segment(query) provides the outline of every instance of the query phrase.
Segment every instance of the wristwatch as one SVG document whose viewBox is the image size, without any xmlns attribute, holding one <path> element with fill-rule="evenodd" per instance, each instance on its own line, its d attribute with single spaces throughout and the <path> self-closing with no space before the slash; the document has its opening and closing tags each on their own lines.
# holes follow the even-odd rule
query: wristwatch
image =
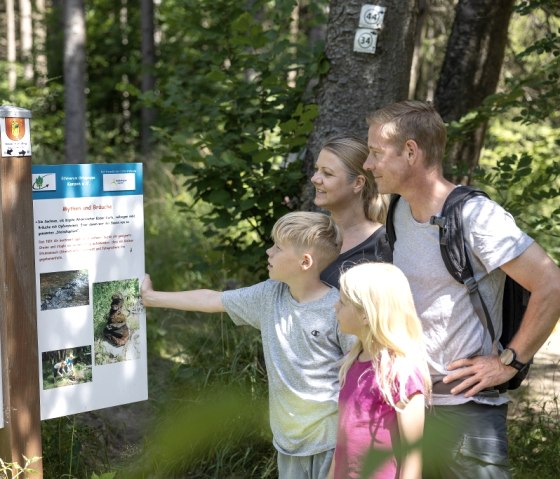
<svg viewBox="0 0 560 479">
<path fill-rule="evenodd" d="M 511 348 L 505 348 L 500 355 L 500 360 L 502 364 L 512 367 L 519 371 L 523 370 L 528 364 L 520 362 L 516 358 L 516 352 Z"/>
</svg>

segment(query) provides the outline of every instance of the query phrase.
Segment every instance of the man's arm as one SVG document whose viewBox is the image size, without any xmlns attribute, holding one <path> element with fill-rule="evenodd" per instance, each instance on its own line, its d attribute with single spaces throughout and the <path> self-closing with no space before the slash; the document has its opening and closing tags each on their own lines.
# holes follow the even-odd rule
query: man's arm
<svg viewBox="0 0 560 479">
<path fill-rule="evenodd" d="M 142 301 L 145 307 L 151 307 L 168 308 L 189 311 L 194 311 L 210 313 L 219 312 L 225 312 L 221 297 L 222 293 L 218 291 L 209 290 L 205 289 L 179 292 L 168 292 L 154 291 L 151 280 L 148 274 L 144 278 L 141 289 Z"/>
<path fill-rule="evenodd" d="M 500 267 L 504 272 L 532 293 L 523 320 L 517 333 L 508 346 L 516 352 L 518 360 L 524 363 L 528 362 L 542 346 L 553 330 L 560 316 L 560 269 L 537 243 L 533 243 L 528 249 L 519 256 Z M 451 390 L 453 394 L 464 392 L 466 397 L 471 397 L 483 389 L 501 384 L 512 378 L 518 371 L 512 367 L 503 365 L 500 361 L 498 356 L 479 356 L 468 359 L 461 359 L 453 362 L 448 366 L 449 370 L 458 370 L 445 377 L 443 381 L 447 383 L 459 379 L 464 379 L 462 383 Z"/>
</svg>

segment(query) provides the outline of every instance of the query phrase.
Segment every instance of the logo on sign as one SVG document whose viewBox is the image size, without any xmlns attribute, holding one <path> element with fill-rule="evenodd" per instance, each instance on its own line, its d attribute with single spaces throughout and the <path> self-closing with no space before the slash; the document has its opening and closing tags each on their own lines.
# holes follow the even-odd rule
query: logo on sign
<svg viewBox="0 0 560 479">
<path fill-rule="evenodd" d="M 5 118 L 6 134 L 10 140 L 15 141 L 19 141 L 24 137 L 25 133 L 25 124 L 23 118 Z"/>
</svg>

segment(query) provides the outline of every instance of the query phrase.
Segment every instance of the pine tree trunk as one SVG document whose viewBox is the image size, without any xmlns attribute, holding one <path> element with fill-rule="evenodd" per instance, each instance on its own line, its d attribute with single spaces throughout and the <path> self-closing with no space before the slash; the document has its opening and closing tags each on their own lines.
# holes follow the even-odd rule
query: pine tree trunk
<svg viewBox="0 0 560 479">
<path fill-rule="evenodd" d="M 142 0 L 141 5 L 141 25 L 142 35 L 141 39 L 142 57 L 142 75 L 141 82 L 142 94 L 155 90 L 155 78 L 154 74 L 155 58 L 154 19 L 154 5 L 153 0 Z M 156 112 L 153 108 L 143 105 L 141 112 L 141 151 L 145 159 L 149 159 L 152 146 L 152 136 L 151 127 L 155 121 Z"/>
<path fill-rule="evenodd" d="M 40 86 L 45 86 L 47 79 L 48 69 L 47 65 L 46 44 L 47 33 L 46 30 L 45 5 L 45 0 L 36 0 L 35 4 L 36 8 L 34 19 L 34 26 L 33 30 L 35 47 L 35 70 L 37 78 L 37 84 Z"/>
<path fill-rule="evenodd" d="M 355 33 L 358 28 L 361 9 L 363 2 L 355 0 L 331 0 L 325 52 L 330 65 L 329 71 L 320 79 L 317 98 L 319 113 L 308 141 L 305 162 L 305 170 L 308 177 L 312 175 L 316 159 L 322 145 L 329 136 L 338 133 L 344 133 L 356 135 L 366 138 L 367 134 L 366 116 L 379 107 L 391 102 L 402 100 L 407 98 L 415 34 L 417 11 L 417 0 L 406 0 L 380 1 L 375 4 L 386 8 L 383 26 L 377 37 L 377 47 L 374 54 L 353 51 Z M 302 196 L 302 208 L 312 210 L 312 189 L 309 184 L 304 189 Z"/>
<path fill-rule="evenodd" d="M 15 91 L 17 81 L 16 62 L 16 40 L 15 15 L 14 0 L 6 0 L 6 19 L 7 51 L 8 73 L 8 91 Z"/>
<path fill-rule="evenodd" d="M 33 43 L 32 14 L 31 0 L 19 0 L 20 28 L 20 39 L 21 57 L 23 65 L 23 76 L 26 81 L 32 81 L 34 76 L 32 55 Z"/>
<path fill-rule="evenodd" d="M 83 0 L 66 0 L 64 4 L 65 31 L 64 46 L 65 121 L 65 159 L 67 163 L 83 163 L 86 159 L 86 110 L 85 87 L 85 70 L 86 66 L 85 51 L 85 44 L 86 40 L 84 4 Z"/>
<path fill-rule="evenodd" d="M 457 6 L 456 13 L 434 99 L 434 104 L 446 122 L 458 120 L 471 110 L 479 107 L 487 96 L 495 93 L 503 61 L 508 31 L 508 27 L 512 12 L 514 0 L 460 0 Z M 469 183 L 474 169 L 478 162 L 486 131 L 486 124 L 482 124 L 474 131 L 466 135 L 459 141 L 450 145 L 445 166 L 446 176 L 456 183 Z"/>
</svg>

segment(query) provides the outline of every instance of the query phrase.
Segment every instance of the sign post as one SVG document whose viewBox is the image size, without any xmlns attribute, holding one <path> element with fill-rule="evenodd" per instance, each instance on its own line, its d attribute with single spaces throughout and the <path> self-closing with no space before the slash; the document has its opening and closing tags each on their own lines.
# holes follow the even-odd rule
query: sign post
<svg viewBox="0 0 560 479">
<path fill-rule="evenodd" d="M 12 106 L 0 106 L 0 141 L 1 145 L 0 172 L 0 327 L 4 428 L 0 430 L 0 456 L 5 462 L 25 464 L 25 457 L 29 459 L 42 456 L 40 417 L 40 400 L 38 386 L 37 318 L 34 249 L 33 212 L 32 196 L 29 186 L 31 175 L 30 111 Z M 42 460 L 38 459 L 30 466 L 36 472 L 25 477 L 39 478 L 43 476 Z"/>
</svg>

